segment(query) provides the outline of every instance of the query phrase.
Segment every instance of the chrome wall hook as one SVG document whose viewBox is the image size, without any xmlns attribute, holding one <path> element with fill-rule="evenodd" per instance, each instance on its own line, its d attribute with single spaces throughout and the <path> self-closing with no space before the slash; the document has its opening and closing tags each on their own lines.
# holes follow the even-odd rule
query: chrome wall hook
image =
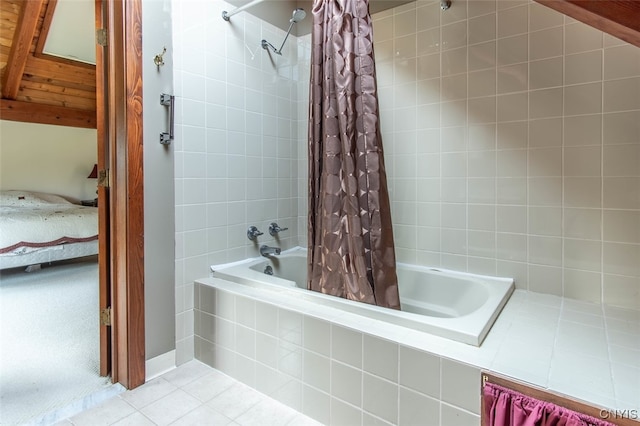
<svg viewBox="0 0 640 426">
<path fill-rule="evenodd" d="M 165 64 L 163 58 L 163 57 L 167 50 L 166 47 L 163 47 L 163 49 L 162 53 L 158 54 L 154 57 L 154 63 L 159 69 L 159 67 L 164 65 Z"/>
<path fill-rule="evenodd" d="M 449 0 L 441 0 L 440 6 L 443 11 L 449 9 L 451 6 L 451 1 Z"/>
</svg>

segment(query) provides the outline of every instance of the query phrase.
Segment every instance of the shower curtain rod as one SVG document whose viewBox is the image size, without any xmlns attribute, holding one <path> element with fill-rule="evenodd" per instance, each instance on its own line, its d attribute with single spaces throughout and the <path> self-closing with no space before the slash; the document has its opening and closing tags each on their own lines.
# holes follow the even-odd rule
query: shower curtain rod
<svg viewBox="0 0 640 426">
<path fill-rule="evenodd" d="M 230 21 L 230 17 L 263 1 L 264 0 L 253 0 L 245 5 L 237 8 L 231 12 L 223 11 L 222 14 L 222 18 L 226 21 Z"/>
</svg>

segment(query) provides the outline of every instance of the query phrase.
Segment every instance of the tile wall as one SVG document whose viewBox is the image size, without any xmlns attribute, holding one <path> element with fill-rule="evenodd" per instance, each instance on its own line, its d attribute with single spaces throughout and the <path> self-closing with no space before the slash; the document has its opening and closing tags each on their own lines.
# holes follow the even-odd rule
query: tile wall
<svg viewBox="0 0 640 426">
<path fill-rule="evenodd" d="M 438 2 L 420 0 L 373 16 L 382 126 L 391 195 L 398 260 L 473 272 L 513 276 L 519 288 L 619 306 L 640 308 L 640 50 L 528 0 L 454 0 L 451 9 L 442 12 Z M 258 245 L 246 240 L 246 227 L 255 225 L 265 232 L 258 243 L 276 243 L 284 248 L 306 244 L 306 120 L 308 112 L 309 36 L 288 39 L 283 57 L 271 57 L 259 47 L 261 38 L 281 40 L 285 33 L 249 14 L 240 12 L 230 24 L 219 18 L 226 2 L 194 1 L 173 2 L 175 88 L 178 101 L 176 129 L 176 293 L 178 361 L 193 358 L 193 280 L 207 275 L 209 265 L 256 256 Z M 290 229 L 279 243 L 264 237 L 272 220 Z"/>
<path fill-rule="evenodd" d="M 176 244 L 176 284 L 177 344 L 178 364 L 193 357 L 193 280 L 208 276 L 210 265 L 259 256 L 258 248 L 261 244 L 276 245 L 285 249 L 297 245 L 297 160 L 298 155 L 297 126 L 296 44 L 293 36 L 284 48 L 282 56 L 269 55 L 259 46 L 262 38 L 275 42 L 284 38 L 284 32 L 246 13 L 238 13 L 229 23 L 221 19 L 221 12 L 236 8 L 222 1 L 173 1 L 175 91 L 177 99 L 175 152 Z M 277 241 L 269 235 L 268 228 L 271 221 L 288 228 Z M 264 234 L 255 242 L 249 241 L 245 233 L 250 225 L 257 226 Z"/>
<path fill-rule="evenodd" d="M 531 1 L 474 1 L 454 0 L 450 9 L 442 12 L 438 2 L 418 1 L 374 15 L 374 30 L 383 138 L 390 186 L 398 260 L 405 262 L 432 265 L 458 270 L 515 277 L 518 288 L 595 302 L 640 309 L 640 49 L 621 41 Z"/>
<path fill-rule="evenodd" d="M 514 277 L 518 288 L 594 302 L 640 309 L 640 49 L 531 1 L 456 0 L 448 11 L 441 11 L 439 1 L 417 1 L 373 15 L 381 120 L 398 261 L 470 272 Z M 300 125 L 299 192 L 306 195 L 306 126 Z M 305 245 L 306 199 L 301 197 L 299 211 L 300 244 Z M 300 56 L 300 73 L 308 72 L 308 56 Z M 306 100 L 300 106 L 299 115 L 306 125 Z M 311 38 L 301 37 L 300 46 L 308 46 Z M 307 96 L 300 80 L 300 98 Z"/>
<path fill-rule="evenodd" d="M 324 424 L 367 425 L 412 424 L 467 425 L 480 423 L 480 369 L 314 317 L 206 285 L 197 283 L 195 290 L 196 358 L 271 397 Z"/>
</svg>

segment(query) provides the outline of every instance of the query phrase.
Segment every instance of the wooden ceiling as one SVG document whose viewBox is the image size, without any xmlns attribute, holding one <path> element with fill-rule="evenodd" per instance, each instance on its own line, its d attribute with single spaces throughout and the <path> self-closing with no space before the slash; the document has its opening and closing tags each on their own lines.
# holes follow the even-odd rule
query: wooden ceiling
<svg viewBox="0 0 640 426">
<path fill-rule="evenodd" d="M 636 46 L 640 47 L 640 0 L 533 0 L 535 1 L 620 39 Z"/>
<path fill-rule="evenodd" d="M 90 128 L 96 128 L 96 81 L 95 66 L 82 62 L 65 59 L 43 53 L 43 49 L 57 0 L 1 0 L 0 5 L 0 79 L 1 83 L 0 118 L 8 120 Z"/>
<path fill-rule="evenodd" d="M 43 49 L 57 0 L 1 0 L 0 5 L 0 118 L 8 120 L 90 128 L 96 128 L 96 81 L 95 66 L 44 54 Z M 534 0 L 540 3 L 628 42 L 640 47 L 640 0 Z"/>
</svg>

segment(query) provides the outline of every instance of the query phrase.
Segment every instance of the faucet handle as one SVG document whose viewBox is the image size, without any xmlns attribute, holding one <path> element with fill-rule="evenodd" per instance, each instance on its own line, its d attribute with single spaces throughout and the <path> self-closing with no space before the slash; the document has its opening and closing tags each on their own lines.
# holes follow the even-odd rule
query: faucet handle
<svg viewBox="0 0 640 426">
<path fill-rule="evenodd" d="M 277 223 L 273 222 L 272 222 L 269 227 L 269 232 L 271 236 L 276 236 L 279 232 L 284 231 L 289 229 L 287 228 L 282 228 L 277 225 Z"/>
<path fill-rule="evenodd" d="M 247 238 L 250 240 L 255 240 L 258 236 L 263 235 L 263 232 L 259 231 L 256 226 L 250 226 L 247 231 Z"/>
</svg>

